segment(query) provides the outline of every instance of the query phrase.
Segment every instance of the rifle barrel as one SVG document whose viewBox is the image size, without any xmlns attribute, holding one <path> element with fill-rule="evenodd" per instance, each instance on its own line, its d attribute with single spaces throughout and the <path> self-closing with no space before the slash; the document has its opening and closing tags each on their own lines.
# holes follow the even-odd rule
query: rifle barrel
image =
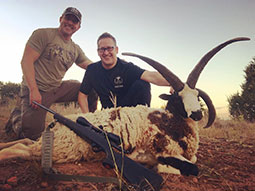
<svg viewBox="0 0 255 191">
<path fill-rule="evenodd" d="M 43 105 L 38 103 L 39 102 L 33 101 L 34 105 L 35 104 L 43 109 L 44 109 L 49 112 L 55 115 L 56 113 L 56 112 L 48 108 Z"/>
</svg>

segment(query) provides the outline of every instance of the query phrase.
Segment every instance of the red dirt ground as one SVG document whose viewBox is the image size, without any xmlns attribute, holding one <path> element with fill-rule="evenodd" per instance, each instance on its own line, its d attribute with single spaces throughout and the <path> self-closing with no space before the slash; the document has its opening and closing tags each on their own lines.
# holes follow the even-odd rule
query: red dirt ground
<svg viewBox="0 0 255 191">
<path fill-rule="evenodd" d="M 255 140 L 248 140 L 243 143 L 236 142 L 223 139 L 213 139 L 201 138 L 200 146 L 197 155 L 198 159 L 197 164 L 200 170 L 199 176 L 188 176 L 161 174 L 164 180 L 162 187 L 162 191 L 217 191 L 255 191 Z M 79 182 L 49 181 L 42 178 L 42 172 L 39 161 L 28 161 L 20 159 L 13 159 L 0 162 L 0 191 L 83 191 L 111 191 L 118 190 L 114 184 L 106 183 L 83 183 Z M 91 176 L 110 176 L 115 177 L 115 173 L 111 170 L 105 169 L 101 163 L 92 163 L 82 162 L 77 164 L 69 164 L 53 165 L 58 171 L 64 173 Z M 3 140 L 4 135 L 2 130 L 0 130 L 0 140 Z"/>
</svg>

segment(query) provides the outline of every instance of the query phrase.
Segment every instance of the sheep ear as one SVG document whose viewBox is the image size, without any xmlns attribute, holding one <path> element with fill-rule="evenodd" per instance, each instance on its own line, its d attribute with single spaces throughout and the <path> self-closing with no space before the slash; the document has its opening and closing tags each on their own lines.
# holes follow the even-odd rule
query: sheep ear
<svg viewBox="0 0 255 191">
<path fill-rule="evenodd" d="M 160 98 L 164 100 L 169 100 L 171 95 L 167 94 L 163 94 L 159 95 L 159 97 Z"/>
</svg>

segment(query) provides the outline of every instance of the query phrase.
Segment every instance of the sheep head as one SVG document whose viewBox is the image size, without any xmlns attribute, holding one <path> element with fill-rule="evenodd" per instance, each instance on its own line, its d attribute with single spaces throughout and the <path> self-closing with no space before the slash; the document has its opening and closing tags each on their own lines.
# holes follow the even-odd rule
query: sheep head
<svg viewBox="0 0 255 191">
<path fill-rule="evenodd" d="M 218 52 L 223 48 L 228 45 L 235 42 L 242 41 L 251 40 L 245 37 L 241 37 L 239 38 L 235 38 L 227 41 L 219 45 L 207 53 L 202 58 L 194 68 L 188 77 L 186 83 L 184 83 L 173 73 L 167 68 L 163 65 L 147 57 L 132 53 L 122 53 L 122 55 L 131 56 L 137 57 L 144 61 L 150 65 L 155 69 L 168 81 L 175 91 L 174 95 L 170 95 L 164 94 L 160 95 L 160 98 L 168 101 L 166 109 L 173 113 L 177 113 L 185 118 L 191 118 L 196 121 L 202 120 L 202 113 L 200 104 L 199 97 L 201 97 L 207 105 L 209 116 L 207 124 L 204 128 L 210 127 L 213 123 L 216 116 L 216 112 L 213 104 L 209 96 L 203 91 L 195 87 L 199 77 L 202 71 L 210 59 Z"/>
</svg>

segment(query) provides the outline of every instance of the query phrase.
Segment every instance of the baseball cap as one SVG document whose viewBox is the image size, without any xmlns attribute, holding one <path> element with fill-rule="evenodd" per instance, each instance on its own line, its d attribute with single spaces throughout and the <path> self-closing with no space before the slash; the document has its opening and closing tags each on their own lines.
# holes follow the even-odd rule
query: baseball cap
<svg viewBox="0 0 255 191">
<path fill-rule="evenodd" d="M 63 15 L 68 15 L 69 14 L 74 15 L 81 23 L 81 18 L 82 16 L 79 10 L 73 7 L 68 7 L 68 9 L 67 7 L 63 13 Z"/>
</svg>

